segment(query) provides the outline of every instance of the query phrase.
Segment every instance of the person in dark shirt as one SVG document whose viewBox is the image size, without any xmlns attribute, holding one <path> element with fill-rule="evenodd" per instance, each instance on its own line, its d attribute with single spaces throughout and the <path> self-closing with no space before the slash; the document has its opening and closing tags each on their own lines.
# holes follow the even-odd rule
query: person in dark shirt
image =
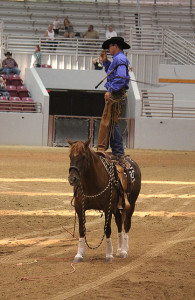
<svg viewBox="0 0 195 300">
<path fill-rule="evenodd" d="M 1 72 L 4 73 L 5 73 L 9 76 L 11 73 L 15 74 L 20 75 L 20 71 L 21 72 L 18 68 L 18 65 L 15 60 L 11 57 L 12 55 L 13 54 L 9 52 L 8 50 L 5 54 L 6 57 L 7 58 L 2 61 L 2 67 L 3 67 Z"/>
</svg>

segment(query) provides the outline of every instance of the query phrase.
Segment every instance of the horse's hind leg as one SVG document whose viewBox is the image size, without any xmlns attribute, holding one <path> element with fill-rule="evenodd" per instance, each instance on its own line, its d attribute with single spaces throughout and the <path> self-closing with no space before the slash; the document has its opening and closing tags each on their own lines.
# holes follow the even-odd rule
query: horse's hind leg
<svg viewBox="0 0 195 300">
<path fill-rule="evenodd" d="M 131 209 L 126 211 L 126 214 L 124 222 L 124 229 L 122 245 L 120 256 L 121 258 L 125 258 L 128 257 L 129 243 L 129 239 L 128 234 L 131 227 L 131 218 L 134 211 L 134 207 L 131 206 Z"/>
<path fill-rule="evenodd" d="M 122 216 L 119 210 L 117 210 L 117 212 L 115 214 L 115 220 L 118 230 L 118 245 L 117 249 L 116 256 L 120 256 L 122 245 L 123 239 L 122 224 Z"/>
<path fill-rule="evenodd" d="M 111 220 L 112 216 L 111 216 L 108 221 L 106 228 L 106 262 L 110 262 L 114 259 L 113 254 L 113 250 L 112 241 L 110 237 L 111 233 Z M 107 213 L 105 213 L 105 222 L 107 219 Z"/>
</svg>

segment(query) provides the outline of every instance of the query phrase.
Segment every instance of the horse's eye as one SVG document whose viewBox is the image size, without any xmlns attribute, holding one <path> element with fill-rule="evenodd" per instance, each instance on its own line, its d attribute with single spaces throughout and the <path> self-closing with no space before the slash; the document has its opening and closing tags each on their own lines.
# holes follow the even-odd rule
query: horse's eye
<svg viewBox="0 0 195 300">
<path fill-rule="evenodd" d="M 82 156 L 83 161 L 86 157 L 85 155 L 82 155 Z"/>
</svg>

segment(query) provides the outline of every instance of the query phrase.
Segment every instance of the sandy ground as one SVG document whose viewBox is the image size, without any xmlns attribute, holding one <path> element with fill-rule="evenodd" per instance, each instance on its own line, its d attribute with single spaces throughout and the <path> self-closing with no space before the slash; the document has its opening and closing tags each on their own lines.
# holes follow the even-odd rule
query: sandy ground
<svg viewBox="0 0 195 300">
<path fill-rule="evenodd" d="M 72 264 L 73 258 L 77 251 L 77 241 L 65 230 L 64 226 L 72 232 L 74 223 L 74 210 L 71 206 L 72 190 L 67 181 L 69 164 L 68 148 L 7 147 L 1 146 L 0 151 L 0 272 L 0 299 L 42 300 L 83 299 L 127 299 L 140 300 L 161 299 L 187 300 L 195 299 L 195 250 L 194 236 L 195 222 L 195 209 L 194 205 L 195 195 L 195 152 L 189 152 L 136 150 L 126 151 L 140 166 L 142 173 L 142 188 L 132 220 L 132 226 L 129 236 L 130 256 L 126 259 L 115 258 L 112 263 L 105 263 L 105 240 L 101 247 L 96 250 L 86 249 L 85 262 L 78 264 Z M 87 235 L 89 243 L 94 246 L 98 244 L 103 234 L 104 219 L 96 212 L 87 215 Z M 112 239 L 115 252 L 117 245 L 117 234 L 116 227 L 113 221 L 112 226 Z M 78 233 L 78 225 L 75 232 Z"/>
</svg>

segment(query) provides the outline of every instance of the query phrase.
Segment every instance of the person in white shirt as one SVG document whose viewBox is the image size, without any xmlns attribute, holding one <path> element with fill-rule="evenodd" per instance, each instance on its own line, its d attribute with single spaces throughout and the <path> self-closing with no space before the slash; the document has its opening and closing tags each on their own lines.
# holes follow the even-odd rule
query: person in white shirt
<svg viewBox="0 0 195 300">
<path fill-rule="evenodd" d="M 49 46 L 50 46 L 49 50 L 56 50 L 56 47 L 54 45 L 58 43 L 53 41 L 55 40 L 54 39 L 55 35 L 53 28 L 53 25 L 50 24 L 48 27 L 48 30 L 45 32 L 44 37 L 46 38 L 46 42 L 48 45 Z"/>
<path fill-rule="evenodd" d="M 56 16 L 53 22 L 53 29 L 55 34 L 59 34 L 60 24 L 60 22 L 57 16 Z"/>
<path fill-rule="evenodd" d="M 108 29 L 105 34 L 107 40 L 108 39 L 109 39 L 113 37 L 117 37 L 117 34 L 115 30 L 114 32 L 114 29 L 112 25 L 110 25 L 109 24 Z"/>
</svg>

